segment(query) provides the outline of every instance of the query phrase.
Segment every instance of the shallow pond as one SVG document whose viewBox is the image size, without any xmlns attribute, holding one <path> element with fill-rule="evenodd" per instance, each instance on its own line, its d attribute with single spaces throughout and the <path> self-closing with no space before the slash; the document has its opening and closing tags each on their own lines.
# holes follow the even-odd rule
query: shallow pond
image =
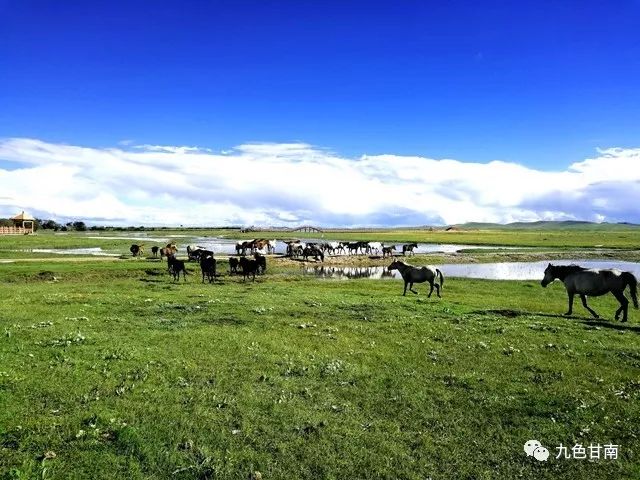
<svg viewBox="0 0 640 480">
<path fill-rule="evenodd" d="M 445 264 L 437 265 L 445 277 L 460 277 L 499 280 L 541 280 L 544 275 L 544 271 L 549 262 L 544 260 L 535 262 L 511 262 L 489 263 L 459 264 Z M 346 279 L 359 278 L 382 279 L 401 279 L 400 273 L 396 271 L 389 272 L 386 266 L 372 267 L 343 267 L 321 266 L 303 267 L 303 274 L 325 278 Z M 561 265 L 577 264 L 590 268 L 615 268 L 631 272 L 640 279 L 640 263 L 621 261 L 569 260 L 554 260 L 552 264 Z"/>
</svg>

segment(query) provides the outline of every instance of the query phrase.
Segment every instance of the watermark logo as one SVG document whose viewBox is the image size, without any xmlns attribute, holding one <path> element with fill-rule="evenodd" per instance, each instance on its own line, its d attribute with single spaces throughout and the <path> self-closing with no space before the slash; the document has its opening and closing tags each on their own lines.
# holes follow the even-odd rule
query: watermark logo
<svg viewBox="0 0 640 480">
<path fill-rule="evenodd" d="M 524 446 L 524 450 L 528 456 L 533 456 L 536 460 L 541 461 L 547 461 L 549 454 L 548 449 L 543 446 L 539 441 L 535 440 L 528 440 Z"/>
<path fill-rule="evenodd" d="M 557 451 L 556 459 L 573 459 L 582 460 L 586 459 L 593 460 L 614 460 L 618 458 L 618 453 L 619 445 L 610 443 L 605 445 L 591 443 L 590 445 L 576 444 L 572 447 L 561 444 L 554 449 Z M 524 450 L 527 456 L 532 456 L 539 461 L 547 461 L 550 455 L 549 450 L 536 440 L 529 440 L 524 445 Z"/>
</svg>

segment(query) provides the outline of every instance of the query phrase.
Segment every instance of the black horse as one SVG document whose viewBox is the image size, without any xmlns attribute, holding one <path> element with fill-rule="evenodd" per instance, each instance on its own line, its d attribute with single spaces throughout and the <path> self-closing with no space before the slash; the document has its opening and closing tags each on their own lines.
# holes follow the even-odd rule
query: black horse
<svg viewBox="0 0 640 480">
<path fill-rule="evenodd" d="M 391 246 L 385 247 L 384 245 L 382 248 L 383 258 L 387 256 L 392 257 L 393 255 L 393 251 L 395 250 L 395 246 L 393 245 Z"/>
<path fill-rule="evenodd" d="M 264 274 L 266 271 L 267 267 L 267 263 L 266 258 L 265 256 L 255 252 L 254 257 L 255 260 L 258 264 L 258 273 Z"/>
<path fill-rule="evenodd" d="M 243 275 L 243 281 L 246 281 L 246 278 L 250 275 L 252 275 L 252 281 L 255 281 L 255 276 L 258 271 L 259 267 L 259 263 L 254 259 L 249 259 L 244 256 L 240 258 L 239 263 L 242 269 Z"/>
<path fill-rule="evenodd" d="M 239 259 L 235 257 L 229 257 L 229 274 L 238 273 Z"/>
<path fill-rule="evenodd" d="M 153 246 L 151 247 L 151 251 L 153 255 L 156 259 L 159 251 L 159 247 L 157 246 Z"/>
<path fill-rule="evenodd" d="M 216 272 L 216 259 L 211 255 L 201 255 L 199 261 L 201 269 L 202 275 L 202 283 L 204 283 L 206 277 L 211 284 L 215 280 Z"/>
<path fill-rule="evenodd" d="M 400 261 L 394 261 L 388 268 L 389 271 L 398 269 L 404 281 L 404 290 L 403 295 L 406 295 L 407 287 L 408 285 L 410 291 L 416 294 L 419 293 L 413 289 L 413 283 L 422 283 L 426 281 L 430 282 L 430 290 L 428 296 L 429 298 L 433 291 L 434 287 L 436 288 L 437 296 L 441 297 L 440 293 L 444 280 L 442 273 L 438 268 L 431 266 L 426 266 L 419 268 L 406 264 Z M 440 284 L 435 282 L 438 275 L 440 278 Z"/>
<path fill-rule="evenodd" d="M 565 315 L 572 315 L 573 297 L 577 293 L 580 297 L 583 305 L 595 318 L 599 318 L 598 314 L 587 305 L 586 296 L 599 296 L 611 292 L 619 302 L 620 306 L 615 313 L 615 320 L 619 318 L 620 313 L 623 313 L 622 322 L 627 322 L 629 302 L 624 294 L 625 287 L 629 286 L 630 294 L 635 308 L 638 309 L 637 286 L 637 280 L 632 273 L 615 269 L 588 269 L 577 265 L 561 266 L 554 266 L 550 262 L 544 272 L 544 277 L 540 284 L 545 287 L 556 279 L 560 279 L 564 284 L 568 295 L 569 307 Z"/>
<path fill-rule="evenodd" d="M 310 246 L 304 247 L 302 255 L 304 260 L 307 261 L 310 256 L 314 257 L 314 260 L 324 262 L 324 253 L 321 249 L 316 246 Z"/>
<path fill-rule="evenodd" d="M 402 251 L 403 255 L 406 255 L 407 253 L 408 252 L 413 255 L 414 254 L 413 250 L 418 247 L 417 243 L 410 243 L 402 246 Z"/>
<path fill-rule="evenodd" d="M 185 262 L 181 260 L 176 259 L 175 255 L 170 255 L 167 257 L 168 269 L 170 274 L 174 276 L 174 281 L 178 281 L 182 271 L 183 276 L 183 280 L 186 281 L 186 276 L 188 273 L 185 266 Z"/>
<path fill-rule="evenodd" d="M 144 252 L 144 245 L 131 244 L 130 251 L 132 254 L 132 256 L 136 257 L 142 255 Z"/>
</svg>

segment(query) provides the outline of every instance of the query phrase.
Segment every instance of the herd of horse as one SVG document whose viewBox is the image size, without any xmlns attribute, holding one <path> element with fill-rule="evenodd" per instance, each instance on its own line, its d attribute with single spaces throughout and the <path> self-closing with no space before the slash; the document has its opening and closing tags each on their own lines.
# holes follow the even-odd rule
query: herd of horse
<svg viewBox="0 0 640 480">
<path fill-rule="evenodd" d="M 256 251 L 250 259 L 243 254 L 240 258 L 232 257 L 229 258 L 229 274 L 242 274 L 245 281 L 251 275 L 254 282 L 256 274 L 265 274 L 267 266 L 266 257 Z M 209 283 L 213 283 L 218 275 L 217 270 L 217 261 L 214 256 L 214 252 L 203 247 L 187 245 L 186 249 L 187 253 L 187 261 L 194 261 L 199 263 L 202 275 L 202 284 L 207 279 Z M 155 259 L 159 254 L 161 262 L 165 256 L 167 259 L 167 267 L 169 274 L 173 276 L 174 281 L 179 281 L 181 273 L 184 281 L 189 273 L 186 267 L 186 261 L 177 258 L 177 245 L 174 243 L 170 243 L 163 247 L 153 246 L 150 251 Z M 144 254 L 144 245 L 132 244 L 129 250 L 135 258 Z"/>
<path fill-rule="evenodd" d="M 418 247 L 417 243 L 411 243 L 405 244 L 397 249 L 395 245 L 385 245 L 379 242 L 356 241 L 352 242 L 337 242 L 305 243 L 299 240 L 294 240 L 290 241 L 286 241 L 286 255 L 292 258 L 302 257 L 304 261 L 313 256 L 315 260 L 324 261 L 324 255 L 357 255 L 361 254 L 372 255 L 377 255 L 382 254 L 382 258 L 394 256 L 394 251 L 402 252 L 403 255 L 414 255 L 414 250 Z"/>
<path fill-rule="evenodd" d="M 610 293 L 618 300 L 620 306 L 614 314 L 617 321 L 622 313 L 622 322 L 627 322 L 629 301 L 624 294 L 628 286 L 634 308 L 638 308 L 637 286 L 638 282 L 633 273 L 616 269 L 591 269 L 575 265 L 553 265 L 549 263 L 545 270 L 540 286 L 545 287 L 557 279 L 563 282 L 568 295 L 569 309 L 564 315 L 571 315 L 573 310 L 573 302 L 575 295 L 579 295 L 583 306 L 595 319 L 600 317 L 587 303 L 587 296 L 600 296 Z M 285 242 L 287 255 L 293 258 L 302 257 L 306 260 L 310 257 L 324 261 L 324 253 L 367 253 L 382 252 L 384 257 L 393 255 L 396 246 L 385 246 L 377 242 L 348 242 L 304 243 L 298 240 Z M 229 274 L 242 274 L 244 281 L 251 275 L 254 282 L 256 274 L 265 273 L 267 266 L 265 253 L 275 253 L 275 240 L 261 240 L 238 242 L 235 249 L 239 257 L 229 257 Z M 403 297 L 408 290 L 415 294 L 419 293 L 412 287 L 417 283 L 430 283 L 429 298 L 435 289 L 439 298 L 445 278 L 437 267 L 431 266 L 416 267 L 395 259 L 387 268 L 389 272 L 398 270 L 404 282 Z M 188 261 L 198 261 L 202 272 L 202 282 L 214 282 L 217 275 L 217 263 L 213 252 L 202 247 L 187 246 Z M 184 261 L 176 258 L 177 248 L 176 243 L 170 243 L 162 248 L 155 246 L 150 249 L 155 258 L 160 253 L 160 259 L 167 258 L 168 271 L 177 282 L 182 274 L 185 281 L 188 273 Z M 144 245 L 134 245 L 129 249 L 134 257 L 144 254 Z M 418 244 L 410 243 L 402 246 L 403 255 L 412 254 Z M 248 251 L 252 257 L 246 256 Z"/>
</svg>

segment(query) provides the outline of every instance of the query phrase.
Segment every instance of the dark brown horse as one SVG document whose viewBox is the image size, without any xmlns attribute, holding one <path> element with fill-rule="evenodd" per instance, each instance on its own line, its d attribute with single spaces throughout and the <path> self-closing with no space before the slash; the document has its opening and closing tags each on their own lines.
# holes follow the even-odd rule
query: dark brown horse
<svg viewBox="0 0 640 480">
<path fill-rule="evenodd" d="M 577 265 L 561 266 L 554 266 L 550 262 L 544 272 L 544 277 L 540 284 L 545 287 L 556 279 L 560 279 L 564 284 L 568 295 L 569 307 L 565 315 L 571 315 L 572 311 L 574 295 L 579 294 L 583 305 L 595 318 L 599 318 L 598 314 L 587 305 L 587 296 L 600 296 L 611 292 L 619 302 L 620 306 L 615 313 L 616 321 L 623 312 L 622 322 L 627 322 L 629 300 L 624 296 L 624 291 L 629 285 L 630 294 L 635 308 L 638 309 L 637 286 L 637 280 L 632 273 L 615 269 L 588 269 Z"/>
<path fill-rule="evenodd" d="M 404 290 L 403 295 L 406 295 L 407 287 L 409 285 L 409 290 L 415 294 L 419 293 L 412 288 L 414 283 L 418 283 L 429 282 L 430 286 L 428 297 L 430 297 L 433 291 L 434 287 L 436 288 L 437 296 L 441 297 L 440 293 L 444 280 L 442 273 L 438 268 L 431 266 L 424 266 L 420 268 L 409 265 L 401 261 L 394 261 L 388 268 L 389 271 L 398 269 L 404 281 Z M 437 276 L 440 276 L 440 284 L 436 283 Z"/>
</svg>

